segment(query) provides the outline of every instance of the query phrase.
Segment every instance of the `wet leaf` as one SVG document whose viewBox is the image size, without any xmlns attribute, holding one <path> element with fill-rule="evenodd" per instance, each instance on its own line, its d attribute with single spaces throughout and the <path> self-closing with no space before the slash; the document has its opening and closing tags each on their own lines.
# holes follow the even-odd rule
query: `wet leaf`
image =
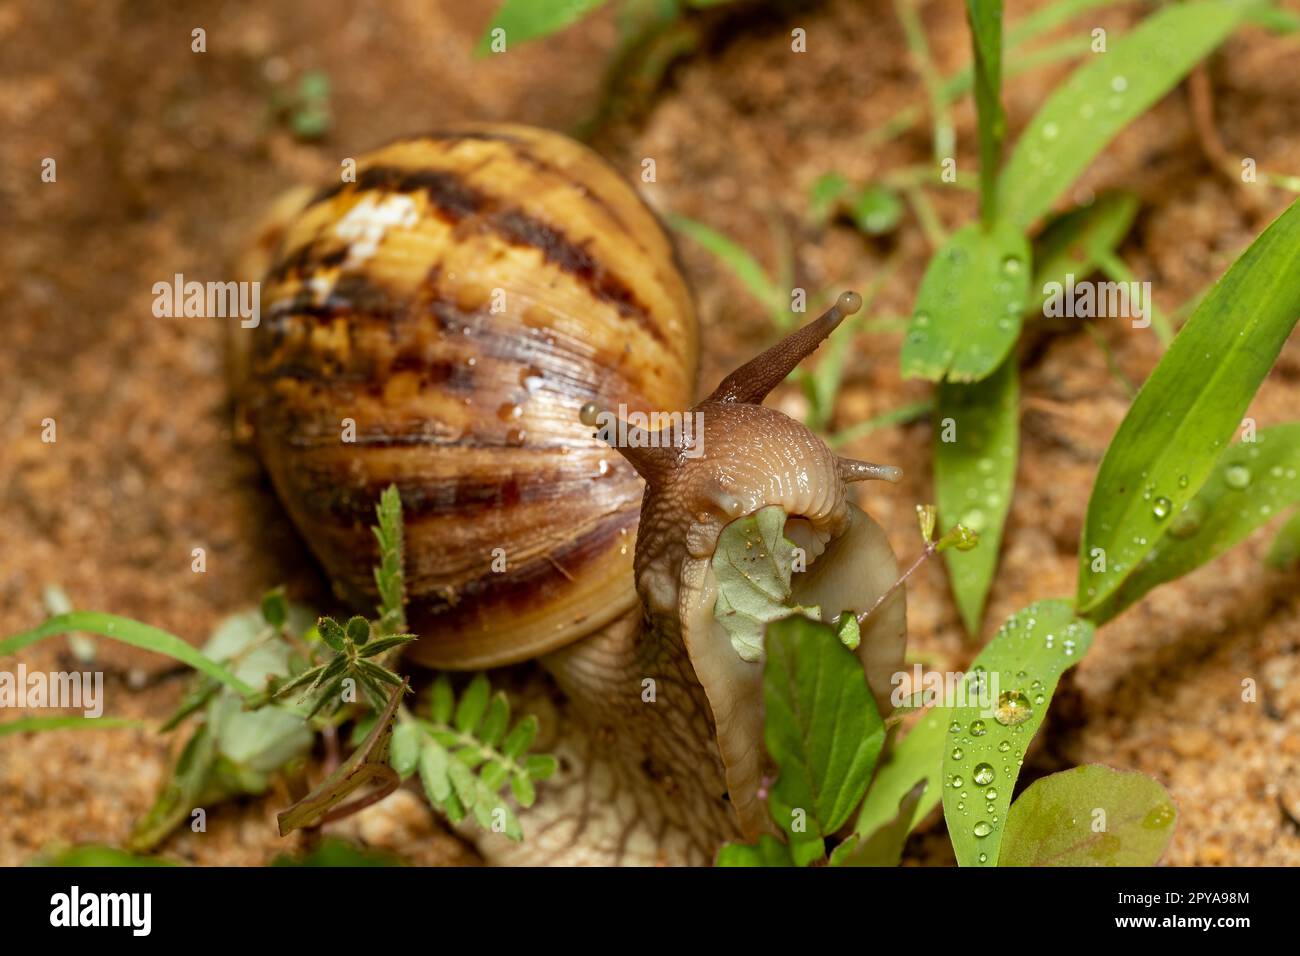
<svg viewBox="0 0 1300 956">
<path fill-rule="evenodd" d="M 1168 792 L 1158 781 L 1138 772 L 1122 771 L 1099 765 L 1085 765 L 1047 776 L 1031 784 L 1009 809 L 999 862 L 999 866 L 1154 866 L 1162 856 L 1174 832 L 1177 810 Z"/>
<path fill-rule="evenodd" d="M 1077 662 L 1090 647 L 1094 630 L 1091 624 L 1076 619 L 1069 602 L 1057 601 L 1036 602 L 1009 618 L 980 657 L 965 681 L 965 701 L 951 709 L 949 729 L 944 742 L 942 786 L 944 813 L 959 866 L 996 865 L 1013 790 L 1025 752 L 1043 720 L 1061 674 Z"/>
<path fill-rule="evenodd" d="M 1196 64 L 1206 57 L 1240 24 L 1255 0 L 1203 0 L 1164 6 L 1126 34 L 1111 41 L 1105 54 L 1094 54 L 1049 96 L 1017 141 L 999 179 L 998 214 L 1019 229 L 1027 229 L 1046 213 L 1121 129 L 1167 94 Z"/>
<path fill-rule="evenodd" d="M 1179 578 L 1206 563 L 1246 538 L 1250 533 L 1300 501 L 1300 422 L 1258 430 L 1255 442 L 1241 442 L 1228 447 L 1197 494 L 1176 514 L 1166 513 L 1164 533 L 1136 570 L 1104 603 L 1088 615 L 1098 626 L 1115 616 L 1160 584 Z M 1161 498 L 1153 499 L 1153 507 L 1164 508 Z"/>
<path fill-rule="evenodd" d="M 907 377 L 919 377 L 934 381 L 975 382 L 990 376 L 1003 362 L 1016 342 L 1029 293 L 1030 250 L 1027 241 L 1017 228 L 999 222 L 986 232 L 980 225 L 970 225 L 954 233 L 928 264 L 917 297 L 916 306 L 902 350 L 902 372 Z"/>
<path fill-rule="evenodd" d="M 1172 527 L 1172 521 L 1206 482 L 1259 386 L 1300 317 L 1300 210 L 1297 200 L 1254 241 L 1203 300 L 1143 386 L 1111 442 L 1099 470 L 1089 502 L 1081 553 L 1077 602 L 1081 615 L 1090 616 L 1104 606 Z"/>
<path fill-rule="evenodd" d="M 942 384 L 937 391 L 934 438 L 935 491 L 942 524 L 960 524 L 979 535 L 979 546 L 969 550 L 947 549 L 943 552 L 955 600 L 968 634 L 978 635 L 987 595 L 997 567 L 1001 540 L 1014 486 L 1019 436 L 1018 368 L 1013 355 L 990 377 L 974 385 Z M 945 425 L 950 418 L 954 428 L 950 434 Z"/>
</svg>

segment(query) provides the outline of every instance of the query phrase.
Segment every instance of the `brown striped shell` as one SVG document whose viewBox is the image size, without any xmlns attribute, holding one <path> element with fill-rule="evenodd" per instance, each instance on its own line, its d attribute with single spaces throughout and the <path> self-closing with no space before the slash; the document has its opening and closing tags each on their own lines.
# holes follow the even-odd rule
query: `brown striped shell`
<svg viewBox="0 0 1300 956">
<path fill-rule="evenodd" d="M 260 455 L 293 519 L 340 590 L 358 604 L 372 603 L 375 544 L 369 530 L 380 491 L 395 482 L 405 505 L 410 622 L 421 635 L 413 656 L 434 666 L 468 668 L 511 663 L 553 649 L 591 632 L 634 606 L 633 544 L 643 485 L 633 468 L 579 422 L 579 409 L 587 402 L 648 412 L 689 407 L 694 383 L 698 332 L 690 298 L 663 229 L 632 188 L 590 150 L 558 134 L 520 126 L 474 125 L 394 143 L 357 160 L 355 182 L 341 182 L 315 195 L 284 227 L 262 289 L 262 322 L 251 334 L 243 401 Z M 355 441 L 344 441 L 347 418 L 355 422 Z"/>
</svg>

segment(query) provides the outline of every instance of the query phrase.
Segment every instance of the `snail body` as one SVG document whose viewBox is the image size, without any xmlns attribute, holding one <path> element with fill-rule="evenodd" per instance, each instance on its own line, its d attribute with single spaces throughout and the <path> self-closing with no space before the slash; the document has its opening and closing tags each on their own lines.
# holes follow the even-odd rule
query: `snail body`
<svg viewBox="0 0 1300 956">
<path fill-rule="evenodd" d="M 850 298 L 729 377 L 691 412 L 703 429 L 689 449 L 677 430 L 620 429 L 616 450 L 591 432 L 591 410 L 617 408 L 630 418 L 691 407 L 699 346 L 695 314 L 667 235 L 633 190 L 594 153 L 560 135 L 520 126 L 472 125 L 396 143 L 358 159 L 355 177 L 300 200 L 268 237 L 261 325 L 243 345 L 241 397 L 258 452 L 284 505 L 344 598 L 373 603 L 371 515 L 381 489 L 396 483 L 404 504 L 413 659 L 440 668 L 477 669 L 539 658 L 564 695 L 556 744 L 563 770 L 523 819 L 528 838 L 518 846 L 487 834 L 484 849 L 491 860 L 530 862 L 707 863 L 723 840 L 755 836 L 769 827 L 762 804 L 761 664 L 739 659 L 712 613 L 717 593 L 709 561 L 725 524 L 773 504 L 790 515 L 785 533 L 809 555 L 809 570 L 796 578 L 798 602 L 832 616 L 869 607 L 897 578 L 896 562 L 881 529 L 845 497 L 847 482 L 888 475 L 888 469 L 838 459 L 806 428 L 760 402 L 856 305 Z M 901 662 L 905 628 L 901 590 L 867 621 L 859 651 L 874 695 L 887 708 L 890 674 Z"/>
</svg>

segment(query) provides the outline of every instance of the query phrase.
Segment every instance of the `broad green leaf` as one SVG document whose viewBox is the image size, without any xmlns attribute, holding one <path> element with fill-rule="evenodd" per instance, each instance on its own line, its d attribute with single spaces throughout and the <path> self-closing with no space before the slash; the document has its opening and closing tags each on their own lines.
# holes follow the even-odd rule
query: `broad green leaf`
<svg viewBox="0 0 1300 956">
<path fill-rule="evenodd" d="M 1035 603 L 1009 618 L 969 673 L 964 686 L 966 700 L 951 709 L 949 731 L 943 746 L 943 794 L 944 814 L 959 866 L 996 865 L 1014 785 L 1026 750 L 1044 718 L 1061 673 L 1077 662 L 1090 647 L 1094 630 L 1092 624 L 1076 619 L 1068 601 L 1053 600 Z"/>
<path fill-rule="evenodd" d="M 765 711 L 764 737 L 768 753 L 779 768 L 768 802 L 775 822 L 787 833 L 795 861 L 803 865 L 823 855 L 823 840 L 843 826 L 862 798 L 883 745 L 885 730 L 856 655 L 843 645 L 830 627 L 797 615 L 775 623 L 768 628 L 763 679 Z"/>
<path fill-rule="evenodd" d="M 832 854 L 830 862 L 832 866 L 866 867 L 893 867 L 899 864 L 907 837 L 913 826 L 916 812 L 926 789 L 926 781 L 917 784 L 900 800 L 896 817 L 877 830 L 869 838 L 861 839 L 855 834 L 838 846 Z"/>
<path fill-rule="evenodd" d="M 1203 300 L 1139 392 L 1106 452 L 1091 493 L 1082 543 L 1077 604 L 1084 617 L 1105 603 L 1141 563 L 1171 525 L 1170 517 L 1178 514 L 1204 483 L 1300 315 L 1300 201 L 1295 202 L 1254 241 Z"/>
<path fill-rule="evenodd" d="M 1135 195 L 1123 191 L 1104 194 L 1088 206 L 1075 209 L 1051 219 L 1034 242 L 1035 270 L 1031 298 L 1038 306 L 1032 310 L 1034 315 L 1042 315 L 1042 305 L 1050 297 L 1046 287 L 1052 282 L 1064 287 L 1070 274 L 1081 281 L 1097 270 L 1102 255 L 1113 253 L 1127 235 L 1138 210 L 1139 203 Z"/>
<path fill-rule="evenodd" d="M 1174 832 L 1177 810 L 1169 794 L 1159 782 L 1139 772 L 1122 771 L 1099 765 L 1085 765 L 1047 776 L 1031 784 L 1009 809 L 999 861 L 999 866 L 1154 866 L 1162 856 Z"/>
<path fill-rule="evenodd" d="M 1246 538 L 1253 530 L 1300 502 L 1300 421 L 1257 431 L 1255 442 L 1242 442 L 1229 446 L 1198 493 L 1175 515 L 1168 515 L 1168 528 L 1137 568 L 1107 600 L 1088 615 L 1098 626 L 1115 616 L 1159 584 L 1174 580 L 1206 563 Z"/>
<path fill-rule="evenodd" d="M 722 846 L 718 852 L 715 867 L 792 867 L 796 865 L 788 847 L 771 835 L 763 834 L 755 845 L 729 843 Z"/>
<path fill-rule="evenodd" d="M 979 535 L 979 546 L 969 550 L 948 549 L 943 552 L 956 602 L 968 634 L 978 635 L 985 602 L 997 565 L 1001 540 L 1014 485 L 1019 435 L 1018 369 L 1015 356 L 1009 356 L 991 377 L 971 385 L 943 383 L 937 389 L 934 437 L 935 494 L 943 526 L 961 524 Z"/>
<path fill-rule="evenodd" d="M 974 382 L 990 376 L 1009 354 L 1017 339 L 1029 291 L 1030 252 L 1027 241 L 1017 228 L 1000 221 L 987 231 L 975 224 L 956 231 L 928 264 L 917 296 L 916 307 L 902 350 L 902 374 L 937 381 Z"/>
<path fill-rule="evenodd" d="M 1285 570 L 1296 566 L 1300 561 L 1300 511 L 1297 511 L 1279 531 L 1266 558 L 1266 565 L 1278 570 Z"/>
<path fill-rule="evenodd" d="M 1241 22 L 1255 0 L 1198 0 L 1164 6 L 1128 33 L 1111 41 L 1105 54 L 1094 54 L 1049 96 L 1019 138 L 999 180 L 999 215 L 1019 229 L 1027 229 L 1046 213 L 1121 129 L 1167 94 L 1196 64 L 1210 54 Z"/>
<path fill-rule="evenodd" d="M 678 215 L 670 215 L 667 221 L 674 230 L 687 236 L 723 262 L 750 293 L 770 311 L 788 309 L 785 294 L 768 277 L 764 269 L 750 253 L 733 240 L 700 222 Z"/>
<path fill-rule="evenodd" d="M 713 613 L 727 631 L 737 653 L 745 661 L 754 662 L 762 658 L 765 628 L 771 622 L 790 615 L 791 579 L 795 545 L 783 535 L 786 516 L 780 506 L 772 505 L 730 523 L 721 534 L 712 561 L 719 592 Z"/>
<path fill-rule="evenodd" d="M 496 14 L 476 47 L 476 56 L 482 56 L 491 51 L 495 29 L 503 30 L 507 51 L 511 45 L 550 36 L 580 20 L 605 4 L 608 0 L 503 0 Z"/>
<path fill-rule="evenodd" d="M 974 71 L 974 86 L 979 132 L 981 200 L 981 214 L 986 225 L 993 223 L 996 212 L 996 189 L 997 173 L 1006 126 L 1005 116 L 1000 99 L 1002 64 L 1002 31 L 1003 5 L 1001 0 L 967 0 L 966 6 L 972 40 Z"/>
<path fill-rule="evenodd" d="M 50 618 L 37 627 L 25 632 L 0 640 L 0 658 L 12 654 L 43 639 L 72 631 L 85 631 L 111 638 L 120 642 L 165 655 L 181 662 L 227 685 L 243 696 L 252 696 L 257 691 L 218 663 L 203 654 L 180 638 L 155 627 L 123 617 L 99 612 L 77 611 Z"/>
</svg>

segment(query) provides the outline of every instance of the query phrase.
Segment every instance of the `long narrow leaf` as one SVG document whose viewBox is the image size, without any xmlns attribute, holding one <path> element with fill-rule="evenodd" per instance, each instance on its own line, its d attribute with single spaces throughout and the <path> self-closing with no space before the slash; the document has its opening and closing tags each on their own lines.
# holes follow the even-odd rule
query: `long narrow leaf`
<svg viewBox="0 0 1300 956">
<path fill-rule="evenodd" d="M 1061 674 L 1080 659 L 1092 643 L 1093 626 L 1076 618 L 1068 601 L 1041 601 L 1010 617 L 981 658 L 975 676 L 988 699 L 953 708 L 943 756 L 943 801 L 945 817 L 959 866 L 996 865 L 1006 817 L 1022 759 L 1043 720 Z"/>
<path fill-rule="evenodd" d="M 1018 140 L 999 180 L 998 214 L 1023 230 L 1045 214 L 1116 134 L 1165 95 L 1240 24 L 1255 0 L 1199 0 L 1165 6 L 1083 65 L 1050 95 Z"/>
<path fill-rule="evenodd" d="M 1258 431 L 1253 442 L 1236 443 L 1226 451 L 1201 489 L 1178 514 L 1171 516 L 1168 530 L 1134 572 L 1107 601 L 1089 615 L 1099 625 L 1122 611 L 1154 587 L 1187 574 L 1237 544 L 1257 528 L 1281 514 L 1289 507 L 1300 502 L 1300 421 Z"/>
<path fill-rule="evenodd" d="M 1000 98 L 1002 55 L 1002 29 L 1003 7 L 1001 0 L 967 0 L 967 12 L 971 32 L 974 64 L 974 85 L 979 129 L 981 214 L 986 226 L 993 222 L 996 212 L 996 187 L 998 167 L 1006 125 L 1005 117 Z"/>
<path fill-rule="evenodd" d="M 1205 298 L 1140 391 L 1107 450 L 1093 488 L 1085 525 L 1079 573 L 1078 607 L 1085 616 L 1105 603 L 1151 552 L 1176 516 L 1203 485 L 1300 315 L 1300 204 L 1298 200 L 1256 239 Z"/>
<path fill-rule="evenodd" d="M 968 634 L 978 635 L 984 606 L 997 565 L 1001 540 L 1014 486 L 1019 436 L 1018 371 L 1015 356 L 1009 356 L 993 376 L 973 385 L 942 384 L 938 389 L 934 449 L 935 491 L 942 527 L 960 523 L 979 534 L 979 546 L 969 551 L 950 549 L 944 552 L 954 596 Z"/>
<path fill-rule="evenodd" d="M 126 644 L 165 655 L 181 662 L 223 683 L 245 697 L 255 694 L 256 690 L 241 680 L 220 664 L 206 656 L 180 638 L 153 626 L 115 615 L 100 612 L 78 611 L 52 617 L 31 630 L 0 640 L 0 657 L 12 654 L 43 639 L 72 631 L 85 631 L 102 635 Z"/>
</svg>

